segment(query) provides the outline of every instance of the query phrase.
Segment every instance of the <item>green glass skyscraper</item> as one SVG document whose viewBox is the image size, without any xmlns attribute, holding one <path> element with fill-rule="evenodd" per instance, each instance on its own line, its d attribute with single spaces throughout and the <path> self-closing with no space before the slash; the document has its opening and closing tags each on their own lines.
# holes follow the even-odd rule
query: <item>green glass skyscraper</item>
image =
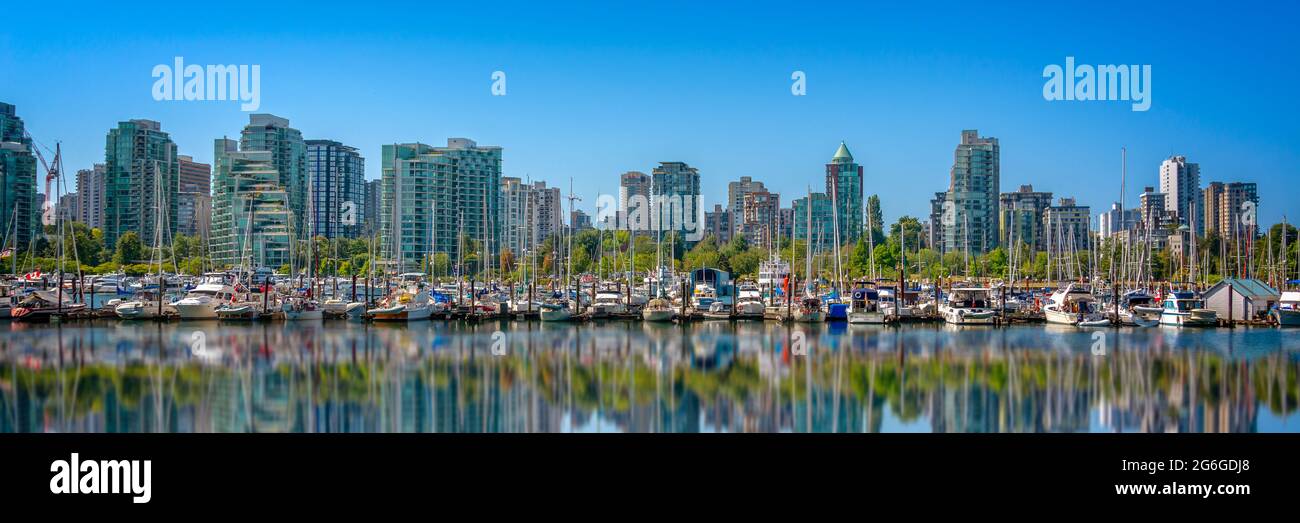
<svg viewBox="0 0 1300 523">
<path fill-rule="evenodd" d="M 179 166 L 176 146 L 167 133 L 162 131 L 159 122 L 141 119 L 121 122 L 107 133 L 105 149 L 105 198 L 104 231 L 106 245 L 111 249 L 122 235 L 132 231 L 137 233 L 146 246 L 151 246 L 155 240 L 155 224 L 160 216 L 165 222 L 163 238 L 169 238 L 176 233 L 179 184 Z"/>
<path fill-rule="evenodd" d="M 839 233 L 840 244 L 855 242 L 862 235 L 864 222 L 863 211 L 863 168 L 855 162 L 845 143 L 841 142 L 830 163 L 826 164 L 826 194 L 835 199 Z M 833 235 L 826 240 L 833 244 L 835 239 Z"/>
<path fill-rule="evenodd" d="M 306 238 L 308 234 L 307 219 L 307 182 L 308 172 L 306 146 L 301 131 L 290 127 L 288 119 L 269 114 L 251 114 L 249 124 L 242 130 L 239 149 L 243 152 L 262 151 L 270 152 L 271 166 L 279 175 L 278 185 L 287 192 L 293 230 L 295 238 Z"/>
<path fill-rule="evenodd" d="M 26 135 L 23 120 L 16 116 L 15 106 L 0 102 L 0 184 L 0 221 L 3 225 L 2 237 L 6 243 L 0 249 L 14 247 L 17 252 L 28 248 L 34 232 L 40 225 L 36 194 L 37 175 L 36 160 L 32 150 L 31 140 Z"/>
</svg>

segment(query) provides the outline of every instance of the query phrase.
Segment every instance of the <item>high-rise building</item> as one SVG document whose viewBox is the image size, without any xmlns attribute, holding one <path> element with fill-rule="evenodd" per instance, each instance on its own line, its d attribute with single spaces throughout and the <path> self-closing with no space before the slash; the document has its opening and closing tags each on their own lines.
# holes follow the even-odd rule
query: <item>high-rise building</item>
<svg viewBox="0 0 1300 523">
<path fill-rule="evenodd" d="M 702 232 L 702 205 L 700 201 L 700 176 L 698 170 L 682 162 L 661 162 L 652 172 L 652 198 L 651 205 L 657 215 L 657 229 L 665 231 L 681 231 L 689 236 L 691 233 Z"/>
<path fill-rule="evenodd" d="M 932 248 L 941 253 L 945 252 L 944 237 L 945 239 L 944 222 L 945 214 L 947 207 L 947 200 L 948 192 L 936 192 L 934 198 L 930 200 L 930 212 L 927 229 L 928 241 Z M 889 230 L 882 225 L 882 230 Z"/>
<path fill-rule="evenodd" d="M 944 251 L 967 252 L 973 255 L 985 253 L 998 245 L 998 200 L 1000 188 L 1000 153 L 998 139 L 990 137 L 980 137 L 977 130 L 963 130 L 961 136 L 961 141 L 955 150 L 949 190 L 945 200 L 952 205 L 951 222 L 944 224 Z"/>
<path fill-rule="evenodd" d="M 362 207 L 361 223 L 363 224 L 363 232 L 367 237 L 371 237 L 379 232 L 381 227 L 380 216 L 379 216 L 382 211 L 382 191 L 383 183 L 381 179 L 367 180 L 364 187 L 364 199 L 365 203 Z"/>
<path fill-rule="evenodd" d="M 1061 197 L 1057 205 L 1049 206 L 1043 213 L 1043 234 L 1046 238 L 1044 242 L 1050 252 L 1088 251 L 1090 247 L 1091 215 L 1089 206 L 1078 205 L 1074 198 Z"/>
<path fill-rule="evenodd" d="M 94 164 L 92 169 L 82 169 L 77 172 L 76 179 L 78 207 L 78 213 L 77 220 L 92 228 L 104 228 L 105 196 L 105 177 L 106 169 L 104 164 Z"/>
<path fill-rule="evenodd" d="M 1176 212 L 1179 224 L 1188 226 L 1195 231 L 1203 231 L 1203 216 L 1199 215 L 1202 211 L 1199 164 L 1188 162 L 1185 156 L 1172 156 L 1161 163 L 1160 170 L 1160 191 L 1165 194 L 1165 209 Z"/>
<path fill-rule="evenodd" d="M 248 268 L 264 267 L 276 270 L 290 263 L 291 249 L 291 214 L 289 196 L 281 184 L 282 177 L 275 167 L 274 152 L 266 150 L 240 151 L 236 141 L 222 138 L 215 140 L 211 233 L 210 246 L 214 264 L 221 266 L 238 266 Z"/>
<path fill-rule="evenodd" d="M 777 239 L 779 229 L 780 209 L 779 194 L 762 189 L 750 192 L 744 195 L 741 214 L 738 220 L 734 214 L 732 218 L 740 223 L 737 229 L 746 239 L 749 245 L 754 246 L 771 247 Z"/>
<path fill-rule="evenodd" d="M 0 235 L 10 239 L 0 250 L 13 246 L 18 250 L 28 250 L 34 231 L 40 230 L 40 206 L 36 199 L 37 189 L 37 161 L 32 149 L 31 139 L 26 135 L 24 122 L 16 113 L 15 106 L 0 101 L 0 223 L 4 232 Z"/>
<path fill-rule="evenodd" d="M 728 190 L 726 208 L 732 218 L 733 224 L 733 233 L 739 233 L 743 225 L 743 220 L 739 219 L 744 211 L 744 206 L 745 198 L 750 194 L 757 192 L 767 192 L 762 182 L 753 181 L 751 177 L 747 176 L 742 176 L 739 180 L 728 182 Z"/>
<path fill-rule="evenodd" d="M 355 238 L 361 235 L 366 215 L 377 211 L 366 207 L 366 191 L 364 173 L 364 160 L 357 149 L 332 140 L 306 140 L 309 201 L 309 229 L 312 237 L 340 238 Z"/>
<path fill-rule="evenodd" d="M 705 234 L 714 236 L 716 242 L 720 245 L 730 242 L 733 231 L 732 224 L 732 214 L 719 204 L 715 204 L 712 211 L 705 211 Z"/>
<path fill-rule="evenodd" d="M 814 250 L 826 251 L 834 248 L 833 233 L 833 222 L 834 218 L 833 201 L 830 196 L 824 193 L 813 193 L 802 198 L 793 199 L 792 204 L 793 231 L 796 240 L 808 241 Z"/>
<path fill-rule="evenodd" d="M 1120 204 L 1116 201 L 1109 210 L 1098 215 L 1098 234 L 1101 239 L 1109 238 L 1121 232 L 1135 229 L 1142 220 L 1140 208 L 1121 209 Z"/>
<path fill-rule="evenodd" d="M 652 188 L 652 178 L 644 173 L 637 171 L 630 171 L 620 175 L 619 212 L 619 227 L 639 232 L 648 231 L 649 227 L 650 204 Z M 638 214 L 637 223 L 629 223 L 633 213 Z"/>
<path fill-rule="evenodd" d="M 570 221 L 571 233 L 574 233 L 593 228 L 593 223 L 590 215 L 579 209 L 575 209 L 570 212 Z"/>
<path fill-rule="evenodd" d="M 999 217 L 1000 245 L 1010 245 L 1024 243 L 1037 251 L 1046 248 L 1041 233 L 1044 212 L 1052 204 L 1053 194 L 1049 192 L 1034 191 L 1032 185 L 1021 185 L 1016 192 L 1001 193 L 999 197 Z"/>
<path fill-rule="evenodd" d="M 830 163 L 826 164 L 826 194 L 835 199 L 837 219 L 839 230 L 839 240 L 841 244 L 855 242 L 862 235 L 864 223 L 863 188 L 863 168 L 855 162 L 845 143 L 841 142 Z"/>
<path fill-rule="evenodd" d="M 516 177 L 502 177 L 500 194 L 501 218 L 501 239 L 503 247 L 510 250 L 516 257 L 521 256 L 526 252 L 533 252 L 539 244 L 551 235 L 560 232 L 562 225 L 561 217 L 560 192 L 558 188 L 548 188 L 543 180 L 529 184 Z"/>
<path fill-rule="evenodd" d="M 779 245 L 781 240 L 789 241 L 793 233 L 794 227 L 794 211 L 792 207 L 790 208 L 780 208 L 778 212 L 777 227 L 777 236 L 778 234 L 777 244 Z"/>
<path fill-rule="evenodd" d="M 279 175 L 278 185 L 288 193 L 294 238 L 307 238 L 307 171 L 306 148 L 301 132 L 289 126 L 288 119 L 269 114 L 251 114 L 249 124 L 241 131 L 240 152 L 267 151 L 271 153 L 271 166 Z"/>
<path fill-rule="evenodd" d="M 385 258 L 397 262 L 399 271 L 419 271 L 426 256 L 432 253 L 446 253 L 454 259 L 473 254 L 489 258 L 499 251 L 498 240 L 500 208 L 499 203 L 502 148 L 494 146 L 478 146 L 474 141 L 462 138 L 449 138 L 447 147 L 434 147 L 419 143 L 384 145 L 382 159 L 383 187 L 380 219 Z M 457 239 L 461 234 L 479 244 L 479 253 L 459 252 Z"/>
<path fill-rule="evenodd" d="M 121 122 L 107 133 L 105 155 L 105 243 L 111 248 L 120 236 L 128 232 L 136 232 L 145 245 L 153 245 L 156 239 L 155 232 L 161 232 L 163 242 L 167 244 L 176 232 L 179 201 L 179 161 L 175 144 L 167 133 L 162 131 L 159 122 L 141 119 Z M 160 220 L 165 220 L 164 230 L 158 231 L 154 225 Z"/>
<path fill-rule="evenodd" d="M 192 157 L 180 154 L 178 162 L 180 175 L 179 182 L 177 224 L 177 233 L 206 239 L 209 235 L 211 204 L 211 166 L 193 161 Z"/>
<path fill-rule="evenodd" d="M 1240 236 L 1253 237 L 1258 234 L 1258 226 L 1256 221 L 1257 211 L 1256 207 L 1259 202 L 1256 182 L 1210 182 L 1203 192 L 1203 236 L 1213 231 L 1219 232 L 1220 237 L 1229 238 Z"/>
</svg>

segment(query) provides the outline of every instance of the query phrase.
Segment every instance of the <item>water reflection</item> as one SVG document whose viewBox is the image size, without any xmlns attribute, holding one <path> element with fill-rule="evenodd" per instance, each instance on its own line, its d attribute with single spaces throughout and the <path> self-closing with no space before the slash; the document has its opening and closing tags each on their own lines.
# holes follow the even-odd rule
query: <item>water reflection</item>
<svg viewBox="0 0 1300 523">
<path fill-rule="evenodd" d="M 1211 432 L 1300 431 L 1297 409 L 1300 331 L 1265 329 L 1083 331 L 1056 327 L 960 328 L 942 325 L 894 328 L 829 325 L 609 323 L 586 325 L 523 323 L 475 325 L 435 322 L 408 325 L 370 325 L 350 323 L 253 325 L 105 322 L 56 326 L 9 324 L 0 342 L 0 432 L 554 432 L 583 431 L 686 432 L 1079 432 L 1086 431 Z"/>
</svg>

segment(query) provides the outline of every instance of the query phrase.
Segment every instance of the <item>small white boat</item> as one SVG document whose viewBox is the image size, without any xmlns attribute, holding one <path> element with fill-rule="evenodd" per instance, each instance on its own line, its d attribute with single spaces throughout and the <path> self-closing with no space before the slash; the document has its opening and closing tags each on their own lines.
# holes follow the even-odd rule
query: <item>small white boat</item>
<svg viewBox="0 0 1300 523">
<path fill-rule="evenodd" d="M 429 319 L 433 311 L 433 300 L 427 292 L 414 287 L 398 288 L 389 296 L 384 299 L 374 308 L 366 311 L 366 317 L 376 321 L 416 321 Z"/>
<path fill-rule="evenodd" d="M 1080 284 L 1069 284 L 1063 289 L 1059 289 L 1052 294 L 1048 305 L 1044 307 L 1045 318 L 1048 323 L 1070 325 L 1081 327 L 1102 327 L 1111 325 L 1111 321 L 1099 309 L 1099 302 L 1092 292 L 1090 287 Z"/>
<path fill-rule="evenodd" d="M 761 292 L 757 285 L 750 283 L 743 283 L 738 288 L 737 297 L 735 307 L 735 316 L 740 319 L 759 319 L 763 318 L 765 310 L 765 305 L 762 299 Z"/>
<path fill-rule="evenodd" d="M 627 312 L 627 308 L 622 296 L 618 293 L 614 291 L 601 291 L 596 294 L 595 299 L 592 304 L 592 311 L 594 316 L 605 316 L 620 315 Z"/>
<path fill-rule="evenodd" d="M 656 298 L 649 301 L 646 306 L 642 309 L 642 317 L 644 321 L 655 322 L 665 322 L 672 321 L 676 313 L 672 305 L 668 300 L 661 298 Z"/>
<path fill-rule="evenodd" d="M 1217 326 L 1218 322 L 1217 313 L 1213 310 L 1204 308 L 1204 302 L 1189 291 L 1173 291 L 1166 296 L 1160 318 L 1160 324 L 1167 326 L 1190 327 L 1210 327 Z"/>
<path fill-rule="evenodd" d="M 201 284 L 172 305 L 181 320 L 206 320 L 218 318 L 216 310 L 220 305 L 229 301 L 235 292 L 231 286 L 218 282 L 209 281 Z"/>
<path fill-rule="evenodd" d="M 1120 324 L 1125 326 L 1148 327 L 1154 326 L 1159 324 L 1162 309 L 1155 302 L 1155 298 L 1142 291 L 1130 291 L 1121 296 L 1118 315 Z"/>
<path fill-rule="evenodd" d="M 160 304 L 158 294 L 151 291 L 140 291 L 130 300 L 119 303 L 114 308 L 115 314 L 122 319 L 149 319 L 161 317 L 175 312 L 174 308 L 168 303 Z"/>
<path fill-rule="evenodd" d="M 279 313 L 276 315 L 276 319 L 280 319 L 288 321 L 317 321 L 323 319 L 324 315 L 323 309 L 313 300 L 296 297 L 283 300 Z"/>
<path fill-rule="evenodd" d="M 987 288 L 965 285 L 950 289 L 945 298 L 938 307 L 939 312 L 948 324 L 967 325 L 989 325 L 995 323 L 997 312 L 991 307 L 991 290 Z"/>
<path fill-rule="evenodd" d="M 702 314 L 705 320 L 726 320 L 728 321 L 732 319 L 730 308 L 724 303 L 720 301 L 715 301 L 710 305 L 709 309 Z"/>
</svg>

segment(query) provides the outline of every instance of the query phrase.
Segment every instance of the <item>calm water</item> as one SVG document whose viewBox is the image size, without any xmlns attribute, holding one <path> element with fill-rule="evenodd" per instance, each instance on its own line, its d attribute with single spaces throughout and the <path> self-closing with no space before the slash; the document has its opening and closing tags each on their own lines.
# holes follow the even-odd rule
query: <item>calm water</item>
<svg viewBox="0 0 1300 523">
<path fill-rule="evenodd" d="M 838 325 L 790 326 L 767 323 L 711 323 L 686 326 L 616 322 L 581 325 L 526 323 L 467 325 L 437 321 L 405 325 L 369 325 L 334 321 L 318 325 L 102 322 L 61 325 L 0 324 L 0 428 L 0 432 L 621 432 L 1081 432 L 1085 431 L 1300 432 L 1300 329 L 1177 330 L 1166 328 L 1084 331 L 1046 326 L 958 328 L 939 324 L 898 328 Z"/>
</svg>

